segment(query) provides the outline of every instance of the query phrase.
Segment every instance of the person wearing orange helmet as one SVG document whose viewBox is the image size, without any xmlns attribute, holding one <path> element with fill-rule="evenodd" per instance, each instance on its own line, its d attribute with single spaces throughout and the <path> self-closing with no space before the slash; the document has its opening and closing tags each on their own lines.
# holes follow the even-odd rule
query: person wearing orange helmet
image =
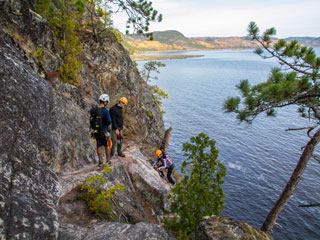
<svg viewBox="0 0 320 240">
<path fill-rule="evenodd" d="M 124 124 L 123 117 L 122 109 L 128 104 L 128 102 L 127 98 L 123 97 L 121 97 L 118 103 L 112 107 L 110 109 L 110 113 L 112 121 L 112 129 L 111 134 L 112 144 L 111 153 L 111 157 L 114 156 L 116 149 L 117 149 L 118 156 L 123 157 L 125 157 L 121 150 L 122 146 L 123 136 L 123 128 Z"/>
<path fill-rule="evenodd" d="M 168 169 L 167 174 L 167 178 L 170 183 L 174 186 L 175 184 L 175 182 L 171 175 L 175 166 L 174 165 L 173 161 L 170 159 L 168 155 L 163 152 L 159 149 L 157 149 L 155 153 L 156 157 L 157 157 L 153 164 L 153 167 L 157 168 L 157 170 L 162 178 L 164 175 L 162 171 L 166 169 Z M 159 164 L 160 162 L 160 166 Z"/>
</svg>

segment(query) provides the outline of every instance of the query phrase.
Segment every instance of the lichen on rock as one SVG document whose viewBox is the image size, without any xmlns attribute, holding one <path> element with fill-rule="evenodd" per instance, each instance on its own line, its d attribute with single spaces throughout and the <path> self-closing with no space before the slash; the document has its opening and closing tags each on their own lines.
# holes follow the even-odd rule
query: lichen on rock
<svg viewBox="0 0 320 240">
<path fill-rule="evenodd" d="M 269 235 L 243 222 L 232 220 L 231 218 L 225 217 L 209 216 L 211 217 L 205 217 L 200 220 L 195 230 L 192 234 L 191 239 L 196 240 L 222 240 L 226 239 L 243 240 L 272 240 L 273 238 Z"/>
</svg>

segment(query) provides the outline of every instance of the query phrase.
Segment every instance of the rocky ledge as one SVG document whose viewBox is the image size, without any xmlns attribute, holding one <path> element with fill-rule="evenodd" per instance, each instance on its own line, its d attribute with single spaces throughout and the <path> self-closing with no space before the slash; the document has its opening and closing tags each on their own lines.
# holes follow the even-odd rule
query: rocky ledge
<svg viewBox="0 0 320 240">
<path fill-rule="evenodd" d="M 116 193 L 113 200 L 115 215 L 119 216 L 118 222 L 125 222 L 136 223 L 147 220 L 151 222 L 159 224 L 164 214 L 169 213 L 170 208 L 167 196 L 170 190 L 169 183 L 161 177 L 152 167 L 148 159 L 142 154 L 138 145 L 131 143 L 124 152 L 127 157 L 121 158 L 116 157 L 112 158 L 112 173 L 105 175 L 107 182 L 105 187 L 114 186 L 118 184 L 124 185 L 125 189 L 122 192 Z M 95 165 L 79 171 L 69 173 L 59 176 L 59 187 L 60 191 L 59 206 L 59 213 L 60 225 L 71 224 L 82 226 L 86 226 L 89 224 L 95 224 L 98 219 L 93 217 L 88 211 L 86 205 L 81 201 L 77 199 L 78 187 L 87 177 L 102 174 L 102 169 Z"/>
<path fill-rule="evenodd" d="M 224 240 L 228 239 L 237 240 L 272 240 L 273 238 L 269 235 L 243 222 L 233 220 L 227 217 L 220 217 L 213 216 L 209 217 L 205 217 L 199 221 L 198 225 L 192 235 L 191 240 Z"/>
</svg>

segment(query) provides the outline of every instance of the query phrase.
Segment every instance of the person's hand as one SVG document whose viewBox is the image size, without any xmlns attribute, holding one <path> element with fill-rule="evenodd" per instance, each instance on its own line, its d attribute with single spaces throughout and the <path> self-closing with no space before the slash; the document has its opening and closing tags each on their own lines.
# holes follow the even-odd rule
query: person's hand
<svg viewBox="0 0 320 240">
<path fill-rule="evenodd" d="M 116 129 L 115 132 L 117 136 L 120 134 L 118 129 Z"/>
</svg>

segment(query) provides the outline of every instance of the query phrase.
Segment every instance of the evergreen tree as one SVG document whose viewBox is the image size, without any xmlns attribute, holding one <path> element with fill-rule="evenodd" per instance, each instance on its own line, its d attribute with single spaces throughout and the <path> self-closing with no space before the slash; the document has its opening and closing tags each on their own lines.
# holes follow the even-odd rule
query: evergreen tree
<svg viewBox="0 0 320 240">
<path fill-rule="evenodd" d="M 180 238 L 186 238 L 195 228 L 199 220 L 203 217 L 213 215 L 219 216 L 222 213 L 225 196 L 223 192 L 222 185 L 224 181 L 222 180 L 225 175 L 225 167 L 218 159 L 218 151 L 215 147 L 215 141 L 210 139 L 206 134 L 200 133 L 198 136 L 190 138 L 191 143 L 187 143 L 183 144 L 184 157 L 185 155 L 188 159 L 183 162 L 181 171 L 184 175 L 182 181 L 179 183 L 172 189 L 170 197 L 172 199 L 171 212 L 177 214 L 177 218 L 170 219 L 165 219 L 165 223 L 167 228 L 178 231 Z"/>
<path fill-rule="evenodd" d="M 292 105 L 296 105 L 301 117 L 308 118 L 313 125 L 309 127 L 304 127 L 291 130 L 306 130 L 310 140 L 304 148 L 298 163 L 287 184 L 274 206 L 269 213 L 261 228 L 264 232 L 270 232 L 278 216 L 282 209 L 288 201 L 300 179 L 305 168 L 309 160 L 312 156 L 314 150 L 320 139 L 320 130 L 319 125 L 320 115 L 319 111 L 320 105 L 320 75 L 319 71 L 320 67 L 320 58 L 317 57 L 313 49 L 300 45 L 297 41 L 287 42 L 281 38 L 279 41 L 274 41 L 270 38 L 277 33 L 274 28 L 267 29 L 261 36 L 259 33 L 259 29 L 255 23 L 251 22 L 248 27 L 249 36 L 254 40 L 258 41 L 263 48 L 256 49 L 256 53 L 265 58 L 274 58 L 280 63 L 280 68 L 273 69 L 267 81 L 256 85 L 251 85 L 248 80 L 243 80 L 236 86 L 242 92 L 242 97 L 231 97 L 226 100 L 224 104 L 224 109 L 228 112 L 236 112 L 238 120 L 250 123 L 260 114 L 264 112 L 269 116 L 276 116 L 276 109 Z M 315 131 L 314 135 L 310 134 Z"/>
<path fill-rule="evenodd" d="M 97 42 L 101 42 L 101 38 L 100 35 L 112 26 L 111 13 L 110 7 L 109 5 L 109 1 L 99 0 L 86 0 L 86 7 L 89 19 L 88 20 L 85 25 L 89 28 L 91 28 L 93 36 Z"/>
<path fill-rule="evenodd" d="M 162 21 L 162 15 L 156 10 L 152 8 L 152 2 L 141 0 L 136 1 L 126 0 L 36 0 L 35 9 L 38 13 L 47 19 L 54 34 L 57 38 L 58 44 L 61 50 L 60 53 L 61 60 L 60 65 L 57 69 L 60 73 L 62 81 L 76 85 L 79 83 L 78 75 L 82 67 L 79 57 L 82 53 L 82 45 L 78 36 L 82 29 L 88 27 L 92 29 L 92 34 L 96 41 L 102 44 L 103 42 L 100 36 L 104 31 L 108 30 L 111 36 L 118 40 L 121 34 L 110 28 L 112 24 L 111 15 L 111 6 L 114 5 L 118 6 L 119 11 L 122 10 L 128 14 L 128 19 L 127 23 L 128 27 L 133 26 L 134 31 L 152 38 L 152 34 L 148 33 L 149 29 L 150 21 Z"/>
<path fill-rule="evenodd" d="M 153 78 L 153 80 L 157 80 L 159 78 L 155 75 L 152 74 L 155 73 L 160 73 L 159 68 L 161 67 L 165 67 L 166 65 L 158 61 L 150 61 L 146 63 L 145 63 L 141 72 L 141 75 L 143 79 L 147 82 L 150 82 Z"/>
<path fill-rule="evenodd" d="M 159 68 L 161 67 L 165 67 L 166 65 L 158 61 L 150 61 L 146 63 L 145 63 L 142 70 L 140 72 L 143 79 L 147 82 L 151 82 L 152 78 L 154 80 L 156 80 L 159 78 L 153 73 L 160 73 Z M 160 87 L 156 85 L 152 85 L 151 87 L 154 99 L 156 100 L 160 108 L 162 113 L 165 113 L 162 108 L 162 99 L 168 99 L 170 95 L 163 90 L 159 88 Z"/>
<path fill-rule="evenodd" d="M 111 15 L 123 11 L 127 14 L 128 17 L 126 26 L 127 30 L 126 33 L 129 34 L 129 30 L 132 26 L 132 33 L 142 34 L 152 40 L 153 40 L 152 33 L 149 32 L 149 26 L 151 21 L 158 22 L 162 22 L 162 15 L 157 10 L 152 7 L 152 3 L 145 0 L 139 0 L 135 1 L 129 0 L 86 0 L 87 4 L 87 9 L 90 15 L 90 24 L 92 28 L 95 36 L 98 34 L 97 29 L 103 30 L 107 26 L 111 26 L 112 22 L 111 19 Z M 112 9 L 117 9 L 114 11 L 110 10 Z"/>
<path fill-rule="evenodd" d="M 37 0 L 35 8 L 38 13 L 39 13 L 47 19 L 54 34 L 57 39 L 58 44 L 61 49 L 60 54 L 61 60 L 60 65 L 57 69 L 60 73 L 62 81 L 75 85 L 79 83 L 78 75 L 82 67 L 81 62 L 77 59 L 82 52 L 82 45 L 77 35 L 77 31 L 78 31 L 80 27 L 79 20 L 81 14 L 85 12 L 84 3 L 82 0 L 61 0 L 57 1 L 47 0 Z"/>
<path fill-rule="evenodd" d="M 129 33 L 130 26 L 134 27 L 133 28 L 133 33 L 142 34 L 149 38 L 153 41 L 152 33 L 149 33 L 149 26 L 151 21 L 160 22 L 162 21 L 162 15 L 156 10 L 152 7 L 152 3 L 145 0 L 139 0 L 135 1 L 129 0 L 108 0 L 112 3 L 118 7 L 118 10 L 114 12 L 116 13 L 119 11 L 125 11 L 128 17 L 127 24 L 127 29 L 126 33 Z"/>
</svg>

